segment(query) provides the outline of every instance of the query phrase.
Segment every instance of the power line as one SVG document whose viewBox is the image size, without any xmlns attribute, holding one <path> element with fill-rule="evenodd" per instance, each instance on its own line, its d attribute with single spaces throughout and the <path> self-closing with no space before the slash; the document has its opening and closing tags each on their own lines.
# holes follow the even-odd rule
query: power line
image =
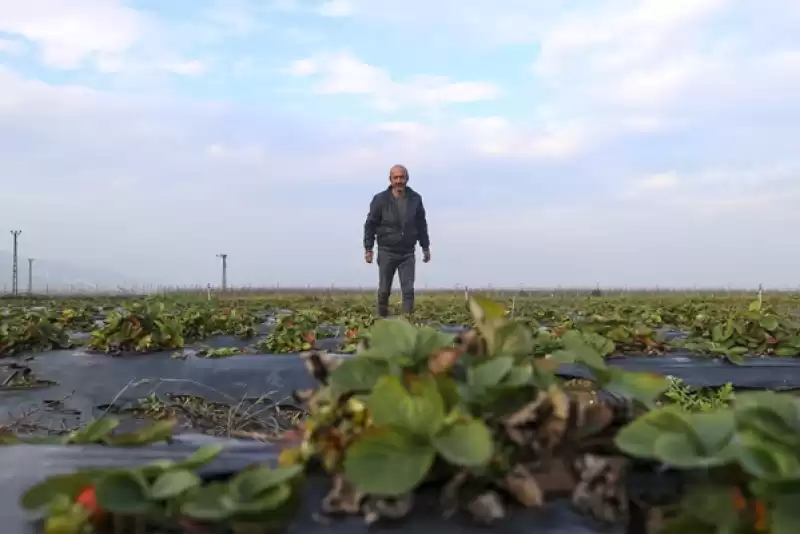
<svg viewBox="0 0 800 534">
<path fill-rule="evenodd" d="M 222 290 L 224 293 L 227 289 L 227 260 L 228 254 L 217 254 L 217 258 L 221 258 L 222 262 Z"/>
<path fill-rule="evenodd" d="M 23 232 L 20 230 L 11 230 L 10 232 L 13 237 L 13 248 L 12 271 L 12 295 L 18 296 L 18 236 Z"/>
</svg>

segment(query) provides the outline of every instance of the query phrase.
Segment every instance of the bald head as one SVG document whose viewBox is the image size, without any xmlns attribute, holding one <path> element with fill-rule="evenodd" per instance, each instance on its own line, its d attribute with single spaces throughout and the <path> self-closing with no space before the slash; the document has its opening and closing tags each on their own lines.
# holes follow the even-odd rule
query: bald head
<svg viewBox="0 0 800 534">
<path fill-rule="evenodd" d="M 389 179 L 391 188 L 396 195 L 404 192 L 409 178 L 407 167 L 398 164 L 391 167 Z"/>
</svg>

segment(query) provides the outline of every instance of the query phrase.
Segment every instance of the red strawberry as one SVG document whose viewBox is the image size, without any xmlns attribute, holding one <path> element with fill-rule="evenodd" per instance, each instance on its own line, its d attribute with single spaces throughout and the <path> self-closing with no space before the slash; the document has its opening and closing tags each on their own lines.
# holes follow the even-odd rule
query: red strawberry
<svg viewBox="0 0 800 534">
<path fill-rule="evenodd" d="M 76 500 L 76 504 L 80 505 L 90 513 L 90 519 L 95 521 L 101 518 L 105 512 L 98 506 L 96 494 L 94 486 L 89 486 L 80 493 Z"/>
</svg>

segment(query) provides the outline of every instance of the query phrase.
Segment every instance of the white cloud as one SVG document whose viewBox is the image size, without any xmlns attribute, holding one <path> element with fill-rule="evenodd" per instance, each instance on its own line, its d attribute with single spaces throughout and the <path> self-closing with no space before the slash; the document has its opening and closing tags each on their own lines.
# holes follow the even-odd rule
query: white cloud
<svg viewBox="0 0 800 534">
<path fill-rule="evenodd" d="M 649 176 L 639 181 L 634 184 L 634 189 L 640 192 L 655 192 L 675 189 L 678 185 L 680 181 L 678 174 L 672 170 L 671 172 L 657 173 Z"/>
<path fill-rule="evenodd" d="M 566 72 L 585 69 L 591 72 L 611 72 L 647 66 L 649 61 L 667 52 L 682 49 L 686 44 L 683 39 L 692 39 L 692 31 L 696 24 L 720 11 L 726 4 L 726 0 L 676 0 L 668 2 L 657 0 L 645 0 L 632 4 L 628 2 L 610 2 L 596 5 L 593 9 L 579 11 L 565 15 L 541 35 L 541 49 L 534 66 L 536 73 L 542 76 L 552 77 Z"/>
<path fill-rule="evenodd" d="M 4 217 L 24 230 L 24 254 L 128 272 L 164 283 L 204 283 L 217 279 L 219 250 L 230 253 L 230 279 L 233 284 L 374 285 L 376 272 L 361 262 L 360 233 L 368 199 L 384 185 L 389 165 L 399 162 L 410 165 L 413 183 L 427 201 L 435 261 L 418 270 L 419 286 L 506 285 L 668 285 L 787 284 L 794 280 L 797 254 L 788 249 L 783 262 L 763 262 L 761 254 L 742 251 L 743 240 L 776 250 L 786 237 L 775 229 L 800 224 L 800 164 L 789 163 L 744 167 L 704 167 L 694 172 L 666 166 L 634 174 L 655 190 L 645 198 L 605 198 L 596 186 L 618 185 L 622 178 L 603 184 L 603 174 L 617 175 L 630 153 L 624 145 L 610 148 L 615 157 L 580 167 L 537 166 L 533 158 L 488 157 L 473 149 L 461 123 L 442 129 L 407 121 L 389 122 L 364 128 L 321 120 L 305 126 L 258 115 L 251 109 L 240 110 L 105 93 L 80 87 L 54 87 L 0 71 L 0 174 L 15 177 L 16 188 L 6 192 Z M 503 141 L 508 132 L 535 135 L 492 117 L 473 120 L 471 125 Z M 490 269 L 474 257 L 510 257 L 515 261 L 493 263 Z M 125 219 L 145 209 L 148 214 L 127 225 Z M 92 229 L 89 239 L 65 239 L 85 232 Z M 324 269 L 310 258 L 324 258 Z M 532 145 L 511 140 L 511 147 Z"/>
<path fill-rule="evenodd" d="M 43 60 L 47 65 L 60 68 L 75 68 L 91 56 L 117 56 L 127 53 L 153 30 L 151 22 L 137 11 L 116 0 L 83 0 L 78 3 L 65 0 L 32 0 L 28 2 L 17 2 L 13 0 L 0 0 L 0 31 L 26 38 L 39 46 Z"/>
<path fill-rule="evenodd" d="M 387 111 L 393 111 L 406 106 L 433 106 L 493 100 L 501 95 L 500 89 L 492 83 L 471 81 L 467 82 L 453 81 L 446 77 L 438 76 L 418 76 L 402 82 L 393 80 L 389 73 L 382 69 L 363 62 L 349 54 L 343 53 L 332 54 L 328 53 L 295 61 L 286 69 L 289 74 L 300 77 L 315 77 L 315 91 L 320 94 L 340 94 L 359 95 L 367 97 L 375 108 Z"/>
<path fill-rule="evenodd" d="M 460 130 L 464 135 L 468 144 L 478 151 L 488 155 L 495 156 L 530 159 L 561 159 L 575 156 L 583 149 L 587 141 L 587 134 L 580 126 L 564 124 L 539 129 L 538 131 L 526 131 L 514 125 L 504 117 L 496 116 L 492 117 L 477 117 L 462 119 Z"/>
<path fill-rule="evenodd" d="M 35 0 L 44 16 L 21 18 L 17 9 L 10 37 L 33 51 L 65 54 L 53 64 L 87 66 L 128 76 L 138 85 L 131 95 L 77 85 L 57 87 L 0 69 L 0 176 L 14 176 L 15 188 L 4 191 L 4 217 L 25 230 L 24 248 L 34 256 L 59 258 L 127 271 L 164 282 L 201 283 L 217 279 L 219 251 L 231 253 L 231 283 L 374 284 L 375 271 L 361 262 L 360 233 L 369 197 L 384 186 L 389 165 L 399 162 L 410 166 L 413 184 L 425 197 L 434 245 L 434 262 L 418 269 L 420 284 L 595 285 L 789 284 L 796 279 L 797 252 L 785 246 L 785 229 L 800 225 L 800 166 L 795 142 L 800 136 L 800 51 L 795 36 L 798 20 L 777 7 L 783 0 L 764 0 L 765 5 L 703 0 L 575 2 L 567 14 L 560 2 L 448 0 L 393 4 L 352 0 L 353 49 L 358 51 L 358 23 L 388 35 L 386 40 L 416 42 L 434 63 L 442 54 L 490 52 L 517 64 L 494 65 L 464 79 L 438 76 L 398 76 L 387 55 L 367 64 L 350 54 L 319 54 L 291 63 L 284 72 L 297 78 L 289 91 L 273 78 L 258 86 L 258 103 L 230 92 L 228 103 L 203 103 L 182 84 L 153 94 L 141 91 L 139 82 L 154 71 L 197 76 L 221 65 L 234 73 L 252 72 L 253 63 L 236 49 L 228 56 L 225 37 L 252 39 L 257 52 L 264 38 L 281 41 L 291 27 L 303 32 L 345 22 L 319 19 L 321 1 L 311 0 L 269 7 L 258 1 L 218 2 L 216 19 L 206 12 L 169 25 L 138 13 L 128 27 L 120 23 L 120 35 L 109 35 L 114 17 L 98 18 L 92 7 L 122 7 L 111 0 L 90 0 L 65 12 L 66 2 Z M 327 115 L 332 98 L 294 115 L 296 87 L 306 80 L 316 95 L 350 94 L 378 111 L 404 111 L 392 118 L 365 110 L 337 122 Z M 534 59 L 520 46 L 507 55 L 493 47 L 512 42 L 542 43 L 527 86 L 498 78 Z M 784 262 L 764 262 L 762 254 L 741 248 L 743 241 L 783 252 Z M 284 64 L 279 45 L 267 57 L 257 56 L 260 74 L 275 73 L 273 61 Z M 202 91 L 224 91 L 243 80 L 219 76 Z M 55 23 L 66 13 L 83 21 L 81 26 L 68 17 L 63 31 Z M 510 257 L 489 267 L 474 258 Z M 66 239 L 90 230 L 90 239 Z M 146 209 L 133 225 L 123 222 Z M 346 14 L 341 5 L 327 14 Z"/>
<path fill-rule="evenodd" d="M 438 133 L 432 128 L 422 124 L 411 122 L 395 121 L 397 122 L 390 122 L 380 123 L 374 127 L 374 131 L 380 133 L 389 133 L 398 135 L 410 140 L 420 142 L 429 142 L 438 138 Z"/>
<path fill-rule="evenodd" d="M 180 61 L 171 65 L 167 70 L 179 74 L 193 76 L 198 76 L 207 72 L 208 68 L 206 64 L 198 60 L 190 60 L 188 61 Z"/>
<path fill-rule="evenodd" d="M 259 13 L 254 7 L 252 3 L 246 0 L 213 0 L 211 6 L 202 11 L 203 18 L 223 31 L 228 32 L 240 36 L 249 36 L 264 26 Z"/>
<path fill-rule="evenodd" d="M 789 216 L 794 210 L 793 206 L 800 198 L 800 164 L 788 163 L 777 165 L 760 165 L 747 168 L 733 168 L 729 167 L 707 168 L 697 172 L 681 174 L 675 171 L 654 173 L 633 182 L 618 198 L 637 202 L 645 199 L 652 209 L 680 211 L 687 215 L 699 216 L 708 219 L 721 214 L 750 213 L 759 213 L 763 210 L 769 210 L 772 216 Z"/>
<path fill-rule="evenodd" d="M 319 72 L 318 62 L 312 59 L 300 59 L 292 62 L 285 71 L 288 74 L 292 76 L 303 77 L 310 76 Z"/>
<path fill-rule="evenodd" d="M 14 40 L 4 39 L 0 39 L 0 54 L 6 54 L 10 55 L 15 56 L 21 55 L 25 50 L 24 46 L 21 42 Z"/>
<path fill-rule="evenodd" d="M 319 14 L 326 17 L 345 17 L 353 15 L 356 9 L 354 3 L 350 0 L 327 0 L 318 9 Z"/>
<path fill-rule="evenodd" d="M 43 64 L 51 68 L 72 70 L 88 67 L 107 73 L 141 74 L 146 72 L 159 71 L 195 76 L 205 72 L 205 67 L 197 60 L 188 60 L 169 50 L 169 34 L 156 19 L 128 6 L 121 0 L 83 0 L 76 2 L 65 0 L 33 0 L 21 3 L 10 0 L 0 0 L 0 32 L 23 38 L 33 43 Z"/>
</svg>

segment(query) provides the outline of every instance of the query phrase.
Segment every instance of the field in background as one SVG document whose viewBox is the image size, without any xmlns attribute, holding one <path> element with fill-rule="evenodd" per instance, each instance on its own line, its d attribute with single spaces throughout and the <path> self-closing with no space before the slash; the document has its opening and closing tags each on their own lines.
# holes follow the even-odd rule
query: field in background
<svg viewBox="0 0 800 534">
<path fill-rule="evenodd" d="M 35 289 L 32 296 L 40 298 L 57 297 L 71 298 L 92 297 L 140 297 L 150 295 L 222 296 L 233 298 L 250 297 L 254 298 L 278 295 L 374 295 L 377 287 L 279 287 L 253 287 L 249 286 L 229 287 L 224 291 L 217 287 L 193 286 L 135 286 L 128 288 L 90 288 L 84 287 L 69 289 Z M 746 289 L 738 288 L 614 288 L 569 287 L 547 288 L 525 287 L 475 287 L 458 286 L 451 288 L 432 288 L 418 287 L 414 289 L 417 294 L 442 295 L 463 295 L 468 292 L 503 298 L 515 296 L 556 297 L 572 296 L 576 297 L 597 295 L 606 296 L 650 296 L 666 295 L 691 297 L 716 296 L 737 297 L 755 297 L 759 292 L 759 288 Z M 800 288 L 771 288 L 763 290 L 765 294 L 791 295 L 795 294 L 800 295 Z M 8 286 L 4 286 L 0 298 L 13 297 Z M 31 297 L 21 286 L 17 297 L 21 298 Z M 393 293 L 399 295 L 399 287 L 395 287 Z"/>
</svg>

